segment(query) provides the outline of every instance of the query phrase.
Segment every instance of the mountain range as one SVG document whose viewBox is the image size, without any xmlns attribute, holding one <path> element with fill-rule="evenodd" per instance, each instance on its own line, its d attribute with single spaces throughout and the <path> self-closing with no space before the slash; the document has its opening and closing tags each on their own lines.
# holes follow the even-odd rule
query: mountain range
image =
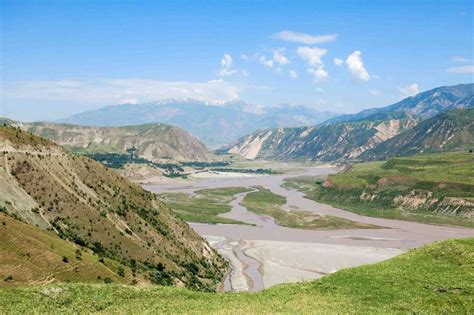
<svg viewBox="0 0 474 315">
<path fill-rule="evenodd" d="M 463 84 L 455 86 L 437 88 L 419 94 L 387 107 L 365 110 L 357 114 L 338 116 L 321 124 L 309 127 L 268 129 L 259 130 L 242 138 L 235 142 L 218 150 L 218 152 L 237 154 L 249 159 L 303 160 L 308 161 L 334 161 L 368 159 L 384 159 L 390 156 L 464 149 L 473 146 L 472 114 L 474 105 L 474 84 Z"/>
<path fill-rule="evenodd" d="M 166 123 L 186 130 L 210 147 L 215 148 L 233 141 L 259 128 L 294 127 L 316 124 L 335 116 L 335 113 L 327 112 L 321 112 L 305 106 L 285 105 L 266 107 L 255 106 L 239 100 L 223 102 L 209 102 L 192 99 L 168 99 L 155 102 L 138 104 L 126 104 L 107 106 L 73 115 L 59 121 L 63 123 L 90 126 L 122 126 L 155 123 Z"/>
</svg>

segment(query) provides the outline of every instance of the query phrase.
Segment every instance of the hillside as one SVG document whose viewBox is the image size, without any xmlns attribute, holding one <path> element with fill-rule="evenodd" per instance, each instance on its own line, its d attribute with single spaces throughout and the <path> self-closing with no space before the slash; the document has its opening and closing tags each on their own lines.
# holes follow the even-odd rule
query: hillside
<svg viewBox="0 0 474 315">
<path fill-rule="evenodd" d="M 0 287 L 45 285 L 54 282 L 63 282 L 67 281 L 76 282 L 91 282 L 102 283 L 109 280 L 115 283 L 121 283 L 128 284 L 133 283 L 133 279 L 131 269 L 123 266 L 116 262 L 109 259 L 103 259 L 103 263 L 99 261 L 99 257 L 90 250 L 68 241 L 60 239 L 54 232 L 42 230 L 14 219 L 6 214 L 0 213 L 0 280 Z M 140 274 L 134 279 L 138 282 L 143 280 Z M 121 267 L 124 272 L 122 277 L 117 274 Z"/>
<path fill-rule="evenodd" d="M 337 116 L 324 122 L 326 124 L 345 121 L 374 120 L 398 119 L 405 118 L 424 120 L 446 111 L 453 109 L 460 109 L 469 108 L 474 106 L 474 83 L 469 84 L 461 84 L 453 86 L 446 86 L 440 87 L 406 98 L 401 101 L 389 106 L 378 108 L 367 109 L 355 114 Z"/>
<path fill-rule="evenodd" d="M 40 122 L 36 123 L 29 123 L 17 122 L 6 119 L 0 119 L 0 124 L 7 124 L 19 127 L 23 130 L 54 141 L 56 143 L 66 147 L 72 151 L 90 154 L 97 153 L 127 153 L 126 150 L 135 146 L 137 150 L 137 156 L 150 160 L 168 159 L 172 159 L 176 161 L 209 161 L 213 159 L 213 155 L 208 150 L 202 143 L 187 132 L 179 128 L 163 124 L 152 124 L 132 126 L 116 127 L 92 127 L 62 124 Z"/>
<path fill-rule="evenodd" d="M 473 197 L 474 185 L 474 153 L 461 152 L 418 155 L 409 157 L 393 158 L 386 162 L 373 162 L 356 164 L 337 174 L 329 175 L 327 179 L 303 177 L 289 180 L 292 186 L 306 193 L 307 197 L 315 200 L 358 213 L 362 215 L 443 224 L 448 224 L 474 227 L 474 201 Z"/>
<path fill-rule="evenodd" d="M 445 241 L 427 245 L 380 263 L 342 270 L 324 277 L 316 281 L 282 285 L 257 293 L 220 294 L 194 292 L 184 289 L 158 287 L 138 288 L 114 285 L 98 285 L 66 284 L 44 287 L 0 290 L 0 312 L 5 313 L 53 312 L 72 313 L 141 313 L 145 312 L 160 313 L 218 313 L 222 314 L 237 313 L 326 313 L 337 314 L 428 313 L 437 314 L 444 313 L 467 314 L 474 312 L 472 300 L 474 293 L 474 286 L 471 280 L 474 276 L 474 238 Z"/>
<path fill-rule="evenodd" d="M 334 162 L 334 161 L 357 158 L 365 151 L 374 147 L 386 140 L 391 138 L 401 132 L 414 126 L 416 122 L 412 120 L 389 120 L 387 121 L 368 121 L 341 123 L 317 127 L 286 128 L 266 130 L 261 130 L 240 139 L 236 142 L 220 150 L 227 153 L 237 154 L 249 159 L 301 160 Z"/>
<path fill-rule="evenodd" d="M 75 114 L 60 121 L 64 123 L 93 126 L 116 126 L 135 125 L 151 123 L 164 123 L 173 125 L 188 131 L 207 145 L 213 147 L 218 147 L 231 142 L 259 128 L 294 127 L 309 125 L 314 125 L 336 115 L 328 112 L 322 112 L 303 106 L 292 106 L 258 107 L 238 100 L 216 103 L 212 103 L 191 99 L 168 99 L 151 103 L 135 104 L 127 104 L 107 106 L 98 109 Z"/>
<path fill-rule="evenodd" d="M 92 250 L 96 255 L 114 259 L 122 264 L 147 275 L 147 280 L 155 283 L 184 285 L 192 288 L 213 290 L 221 278 L 226 264 L 207 243 L 184 223 L 173 215 L 170 209 L 157 199 L 155 195 L 128 181 L 115 172 L 84 156 L 71 156 L 66 151 L 49 140 L 35 136 L 12 127 L 0 127 L 0 205 L 7 213 L 32 225 L 55 231 L 60 237 Z"/>
<path fill-rule="evenodd" d="M 474 148 L 474 109 L 468 109 L 464 110 L 453 110 L 443 113 L 421 122 L 413 128 L 405 131 L 369 150 L 363 153 L 359 158 L 366 160 L 384 159 L 393 156 L 405 156 L 423 153 L 427 153 L 464 150 Z"/>
</svg>

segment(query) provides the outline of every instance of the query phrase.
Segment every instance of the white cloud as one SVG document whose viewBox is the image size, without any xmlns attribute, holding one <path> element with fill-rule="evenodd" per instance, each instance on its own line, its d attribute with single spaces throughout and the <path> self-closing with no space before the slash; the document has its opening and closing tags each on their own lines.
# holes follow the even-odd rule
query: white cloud
<svg viewBox="0 0 474 315">
<path fill-rule="evenodd" d="M 245 88 L 254 88 L 240 86 L 221 80 L 214 80 L 206 82 L 172 81 L 166 81 L 131 78 L 125 79 L 101 79 L 79 80 L 39 81 L 23 81 L 10 83 L 2 88 L 2 97 L 7 97 L 11 99 L 20 99 L 54 101 L 89 104 L 114 104 L 127 102 L 132 103 L 152 101 L 167 98 L 194 98 L 208 101 L 215 100 L 229 100 L 238 98 L 239 91 Z"/>
<path fill-rule="evenodd" d="M 338 58 L 334 58 L 333 60 L 335 65 L 340 66 L 343 64 L 343 60 L 342 60 Z"/>
<path fill-rule="evenodd" d="M 248 61 L 248 56 L 245 54 L 241 54 L 240 57 L 241 59 L 246 61 L 247 59 Z"/>
<path fill-rule="evenodd" d="M 401 97 L 404 98 L 409 97 L 415 95 L 419 93 L 419 87 L 417 83 L 414 83 L 407 86 L 399 88 L 400 94 Z"/>
<path fill-rule="evenodd" d="M 287 64 L 289 63 L 289 59 L 284 55 L 284 48 L 273 49 L 273 53 L 271 58 L 268 58 L 264 55 L 259 55 L 258 59 L 260 63 L 267 67 L 272 68 L 276 65 L 282 66 Z M 281 68 L 277 67 L 276 70 L 278 72 L 282 72 Z"/>
<path fill-rule="evenodd" d="M 273 34 L 273 38 L 274 38 L 286 41 L 301 43 L 309 45 L 318 44 L 333 41 L 337 39 L 337 34 L 314 35 L 289 31 L 282 31 L 277 33 Z"/>
<path fill-rule="evenodd" d="M 464 63 L 469 62 L 472 60 L 463 57 L 461 56 L 453 56 L 452 58 L 451 56 L 451 61 L 453 62 Z"/>
<path fill-rule="evenodd" d="M 297 79 L 298 77 L 298 73 L 294 70 L 289 70 L 289 74 L 292 79 Z"/>
<path fill-rule="evenodd" d="M 260 63 L 261 63 L 266 66 L 272 68 L 274 64 L 273 60 L 272 59 L 268 59 L 264 56 L 260 56 L 259 59 Z"/>
<path fill-rule="evenodd" d="M 323 93 L 326 91 L 324 89 L 320 88 L 316 88 L 316 91 L 319 93 Z"/>
<path fill-rule="evenodd" d="M 371 89 L 370 88 L 369 93 L 374 96 L 378 96 L 382 94 L 381 91 L 380 91 L 376 89 Z"/>
<path fill-rule="evenodd" d="M 454 73 L 464 73 L 468 74 L 470 73 L 474 73 L 474 65 L 465 65 L 467 66 L 452 67 L 447 69 L 447 72 Z"/>
<path fill-rule="evenodd" d="M 302 59 L 307 62 L 310 66 L 315 66 L 323 64 L 323 62 L 321 59 L 327 52 L 327 50 L 323 48 L 302 46 L 297 48 L 297 53 L 301 59 Z"/>
<path fill-rule="evenodd" d="M 353 53 L 348 56 L 346 60 L 346 64 L 348 69 L 354 77 L 360 80 L 364 81 L 368 81 L 370 78 L 370 76 L 367 70 L 365 69 L 364 64 L 361 58 L 361 52 L 359 51 L 354 51 Z"/>
<path fill-rule="evenodd" d="M 225 53 L 223 56 L 223 58 L 221 60 L 221 66 L 224 67 L 231 67 L 233 63 L 233 59 L 229 54 Z"/>
<path fill-rule="evenodd" d="M 219 72 L 219 76 L 223 77 L 226 76 L 231 76 L 237 73 L 237 71 L 233 69 L 232 70 L 233 63 L 233 59 L 229 54 L 225 53 L 222 58 L 220 64 L 221 64 L 221 68 Z"/>
<path fill-rule="evenodd" d="M 310 68 L 309 67 L 308 72 L 313 75 L 316 82 L 322 81 L 328 78 L 328 72 L 324 69 L 324 65 L 321 65 L 316 68 Z"/>
<path fill-rule="evenodd" d="M 285 65 L 289 63 L 289 61 L 287 57 L 283 54 L 284 50 L 285 49 L 281 48 L 273 51 L 273 60 L 274 62 L 279 64 L 280 65 Z"/>
</svg>

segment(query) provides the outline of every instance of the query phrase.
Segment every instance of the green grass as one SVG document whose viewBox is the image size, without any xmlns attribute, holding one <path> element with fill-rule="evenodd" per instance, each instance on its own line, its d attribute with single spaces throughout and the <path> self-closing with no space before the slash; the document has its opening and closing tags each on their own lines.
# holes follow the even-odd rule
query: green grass
<svg viewBox="0 0 474 315">
<path fill-rule="evenodd" d="M 234 199 L 234 195 L 243 192 L 249 191 L 249 188 L 239 187 L 230 187 L 228 188 L 206 189 L 196 191 L 194 195 L 183 193 L 168 193 L 160 194 L 159 198 L 169 206 L 179 217 L 188 222 L 218 224 L 247 224 L 247 223 L 218 216 L 220 214 L 231 211 L 231 206 L 228 204 Z"/>
<path fill-rule="evenodd" d="M 362 163 L 353 165 L 351 169 L 328 177 L 325 182 L 323 178 L 300 177 L 287 180 L 285 187 L 297 189 L 305 193 L 309 198 L 364 215 L 378 217 L 407 220 L 427 223 L 455 225 L 470 227 L 474 227 L 474 220 L 469 218 L 469 214 L 474 210 L 472 205 L 466 204 L 462 206 L 449 202 L 450 198 L 473 202 L 474 188 L 474 154 L 457 152 L 451 153 L 433 154 L 391 159 L 387 162 Z M 401 197 L 415 202 L 417 198 L 425 198 L 427 201 L 418 205 L 414 203 L 400 203 Z"/>
<path fill-rule="evenodd" d="M 374 226 L 355 222 L 333 216 L 322 216 L 315 213 L 307 211 L 286 210 L 281 207 L 286 203 L 286 197 L 273 193 L 269 190 L 259 186 L 254 188 L 258 190 L 256 191 L 248 193 L 242 202 L 242 205 L 252 212 L 262 215 L 273 217 L 278 225 L 294 228 L 307 229 L 333 229 L 356 228 L 377 228 Z"/>
<path fill-rule="evenodd" d="M 254 314 L 260 313 L 294 313 L 305 314 L 310 313 L 353 314 L 422 313 L 439 314 L 446 313 L 465 314 L 474 313 L 474 238 L 439 242 L 416 249 L 384 262 L 339 271 L 315 281 L 282 285 L 257 293 L 212 293 L 196 292 L 185 289 L 157 286 L 137 287 L 114 285 L 59 284 L 43 287 L 4 289 L 0 291 L 0 313 L 22 314 L 35 312 L 44 313 L 224 313 Z"/>
</svg>

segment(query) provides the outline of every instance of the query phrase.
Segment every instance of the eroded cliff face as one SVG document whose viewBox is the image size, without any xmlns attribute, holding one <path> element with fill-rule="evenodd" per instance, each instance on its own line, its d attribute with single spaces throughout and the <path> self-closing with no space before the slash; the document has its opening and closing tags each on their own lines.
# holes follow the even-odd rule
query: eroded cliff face
<svg viewBox="0 0 474 315">
<path fill-rule="evenodd" d="M 20 128 L 25 131 L 50 139 L 58 144 L 69 148 L 75 151 L 80 151 L 84 153 L 126 153 L 126 150 L 134 146 L 137 148 L 137 156 L 153 161 L 163 159 L 171 159 L 177 161 L 210 161 L 214 159 L 214 155 L 198 140 L 186 131 L 169 125 L 161 124 L 154 124 L 120 127 L 94 127 L 49 123 L 25 123 L 9 121 L 9 124 Z"/>
<path fill-rule="evenodd" d="M 340 123 L 318 127 L 283 128 L 258 131 L 243 138 L 226 148 L 227 153 L 239 154 L 248 159 L 304 160 L 317 161 L 334 161 L 357 158 L 364 152 L 397 135 L 401 132 L 412 127 L 417 123 L 413 120 L 390 120 L 386 121 Z"/>
</svg>

